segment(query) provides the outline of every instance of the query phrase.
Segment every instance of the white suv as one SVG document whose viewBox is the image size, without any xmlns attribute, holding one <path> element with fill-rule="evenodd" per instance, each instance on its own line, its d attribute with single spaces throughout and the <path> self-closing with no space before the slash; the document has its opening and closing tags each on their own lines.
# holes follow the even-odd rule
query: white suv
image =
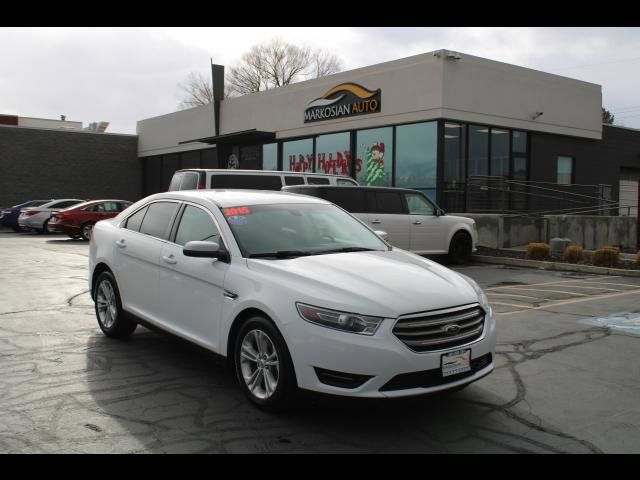
<svg viewBox="0 0 640 480">
<path fill-rule="evenodd" d="M 448 215 L 420 191 L 400 188 L 359 186 L 355 187 L 313 186 L 299 186 L 283 187 L 283 191 L 314 196 L 328 200 L 345 209 L 374 229 L 386 232 L 388 242 L 397 247 L 420 254 L 448 254 L 451 261 L 456 264 L 463 264 L 468 262 L 476 248 L 478 236 L 475 220 L 464 217 Z"/>
<path fill-rule="evenodd" d="M 280 408 L 292 401 L 298 388 L 335 395 L 378 398 L 406 396 L 460 388 L 492 372 L 496 336 L 495 321 L 485 295 L 473 280 L 417 255 L 392 247 L 350 214 L 327 201 L 303 195 L 240 190 L 219 191 L 189 191 L 155 194 L 134 204 L 114 218 L 97 222 L 90 241 L 89 284 L 100 329 L 109 337 L 126 337 L 141 323 L 158 327 L 227 357 L 246 396 L 262 408 Z"/>
</svg>

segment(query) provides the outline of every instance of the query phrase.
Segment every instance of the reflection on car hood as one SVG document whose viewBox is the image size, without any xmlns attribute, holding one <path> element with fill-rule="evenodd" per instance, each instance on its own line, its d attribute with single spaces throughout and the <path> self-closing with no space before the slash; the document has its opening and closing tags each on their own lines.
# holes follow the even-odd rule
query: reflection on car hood
<svg viewBox="0 0 640 480">
<path fill-rule="evenodd" d="M 279 260 L 247 259 L 249 269 L 268 275 L 269 279 L 289 290 L 297 290 L 301 296 L 298 300 L 329 308 L 376 316 L 394 317 L 405 314 L 478 302 L 477 295 L 471 286 L 457 273 L 436 263 L 406 251 L 395 249 L 391 251 L 381 251 L 342 253 L 310 256 Z"/>
</svg>

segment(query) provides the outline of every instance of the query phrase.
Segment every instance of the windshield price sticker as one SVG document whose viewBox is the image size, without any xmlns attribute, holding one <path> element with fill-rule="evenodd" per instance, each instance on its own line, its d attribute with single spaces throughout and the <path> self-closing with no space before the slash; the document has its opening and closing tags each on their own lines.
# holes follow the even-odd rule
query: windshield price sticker
<svg viewBox="0 0 640 480">
<path fill-rule="evenodd" d="M 223 213 L 228 217 L 239 215 L 246 215 L 251 214 L 251 211 L 249 207 L 243 206 L 241 207 L 232 207 L 223 209 Z"/>
<path fill-rule="evenodd" d="M 233 225 L 243 225 L 247 224 L 247 217 L 245 216 L 238 215 L 235 215 L 227 217 L 229 223 Z"/>
</svg>

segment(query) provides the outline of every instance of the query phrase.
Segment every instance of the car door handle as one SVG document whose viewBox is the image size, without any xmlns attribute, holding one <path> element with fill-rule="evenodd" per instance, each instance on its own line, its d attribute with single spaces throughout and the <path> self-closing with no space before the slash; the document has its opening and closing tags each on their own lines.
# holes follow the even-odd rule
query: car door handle
<svg viewBox="0 0 640 480">
<path fill-rule="evenodd" d="M 412 225 L 422 225 L 422 222 L 418 220 L 414 220 L 412 223 L 414 224 Z"/>
<path fill-rule="evenodd" d="M 162 256 L 162 258 L 165 263 L 172 264 L 176 264 L 177 262 L 177 261 L 172 253 L 171 255 L 167 256 Z"/>
<path fill-rule="evenodd" d="M 379 224 L 382 222 L 378 219 L 374 219 L 370 221 L 372 222 L 370 223 L 375 224 Z"/>
<path fill-rule="evenodd" d="M 125 241 L 126 240 L 122 239 L 114 242 L 120 248 L 125 248 L 126 246 Z"/>
</svg>

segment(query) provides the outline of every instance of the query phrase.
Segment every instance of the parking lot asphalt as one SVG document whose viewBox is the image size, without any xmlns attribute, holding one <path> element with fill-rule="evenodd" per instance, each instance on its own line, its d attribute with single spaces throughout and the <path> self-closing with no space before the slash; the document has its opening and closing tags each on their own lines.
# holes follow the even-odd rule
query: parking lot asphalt
<svg viewBox="0 0 640 480">
<path fill-rule="evenodd" d="M 463 390 L 452 395 L 377 402 L 304 399 L 290 412 L 272 416 L 248 404 L 220 357 L 167 335 L 139 327 L 127 342 L 105 338 L 97 325 L 87 286 L 88 243 L 52 235 L 0 233 L 0 453 L 268 452 L 549 453 L 635 453 L 640 452 L 640 337 L 627 330 L 603 326 L 609 316 L 624 316 L 640 325 L 640 279 L 473 264 L 456 269 L 480 282 L 497 314 L 498 341 L 495 372 Z"/>
</svg>

